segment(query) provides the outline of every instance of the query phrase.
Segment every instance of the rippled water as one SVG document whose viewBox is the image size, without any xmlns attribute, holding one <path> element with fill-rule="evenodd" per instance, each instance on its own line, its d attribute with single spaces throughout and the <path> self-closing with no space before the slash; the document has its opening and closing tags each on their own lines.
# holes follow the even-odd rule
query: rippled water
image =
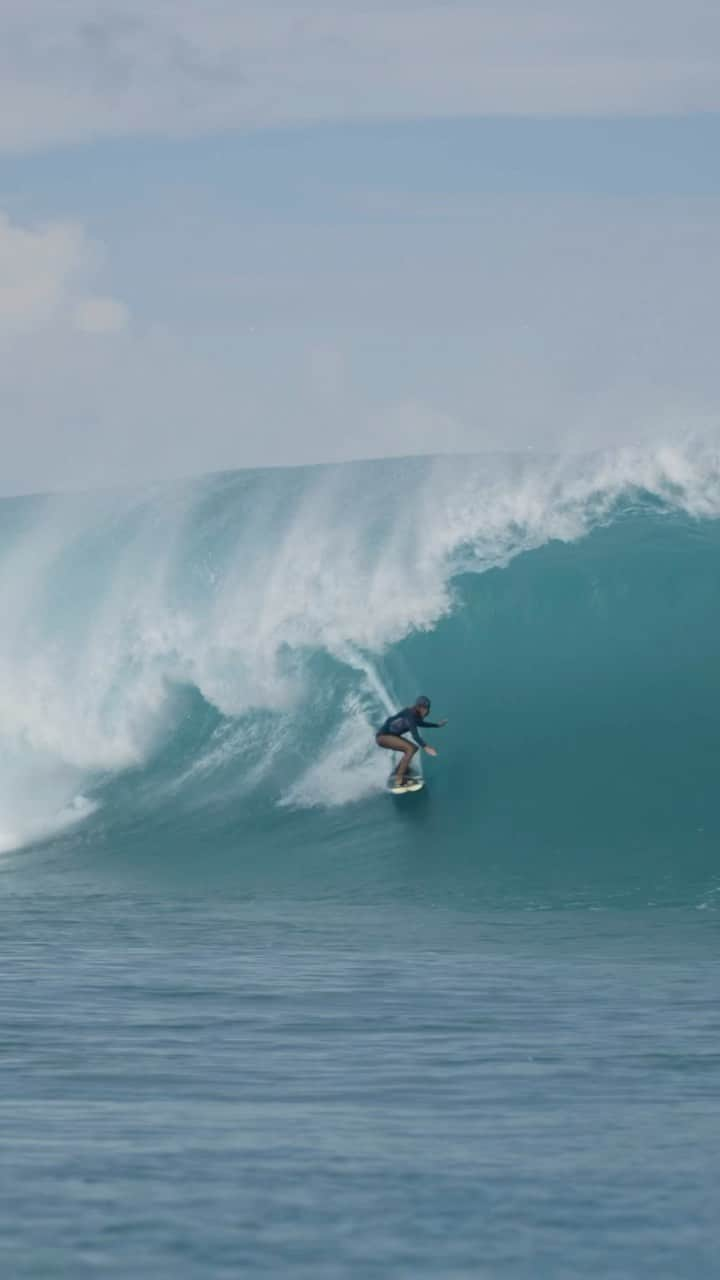
<svg viewBox="0 0 720 1280">
<path fill-rule="evenodd" d="M 75 887 L 72 894 L 44 894 L 18 869 L 5 875 L 0 922 L 3 936 L 0 1221 L 6 1276 L 21 1277 L 369 1276 L 652 1277 L 709 1276 L 716 1274 L 720 1172 L 718 925 L 713 910 L 473 912 L 428 906 L 409 909 L 212 897 L 168 899 Z"/>
</svg>

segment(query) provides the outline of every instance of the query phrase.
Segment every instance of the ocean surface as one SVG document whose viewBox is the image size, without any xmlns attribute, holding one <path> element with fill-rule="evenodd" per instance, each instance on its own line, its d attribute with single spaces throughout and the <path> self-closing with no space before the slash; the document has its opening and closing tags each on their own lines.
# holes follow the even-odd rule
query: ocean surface
<svg viewBox="0 0 720 1280">
<path fill-rule="evenodd" d="M 426 1277 L 715 1277 L 720 1249 L 720 452 L 699 445 L 588 456 L 429 458 L 217 475 L 142 491 L 0 500 L 0 944 L 0 1248 L 3 1276 L 14 1277 Z M 396 798 L 384 790 L 390 757 L 373 744 L 378 723 L 421 693 L 431 696 L 438 759 L 423 758 L 425 790 Z"/>
</svg>

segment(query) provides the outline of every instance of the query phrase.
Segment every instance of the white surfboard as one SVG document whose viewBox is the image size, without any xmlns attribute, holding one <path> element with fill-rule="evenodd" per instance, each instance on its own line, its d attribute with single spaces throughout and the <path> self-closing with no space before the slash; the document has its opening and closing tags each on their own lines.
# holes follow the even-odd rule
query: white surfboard
<svg viewBox="0 0 720 1280">
<path fill-rule="evenodd" d="M 403 785 L 397 785 L 395 774 L 391 773 L 389 777 L 387 786 L 390 793 L 394 795 L 400 795 L 421 790 L 425 784 L 423 778 L 418 775 L 408 775 L 408 781 Z"/>
</svg>

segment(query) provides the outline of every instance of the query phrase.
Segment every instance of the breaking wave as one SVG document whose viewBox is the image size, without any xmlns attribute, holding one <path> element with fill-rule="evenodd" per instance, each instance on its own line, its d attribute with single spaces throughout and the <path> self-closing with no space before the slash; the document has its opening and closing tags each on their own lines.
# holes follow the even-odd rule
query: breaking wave
<svg viewBox="0 0 720 1280">
<path fill-rule="evenodd" d="M 675 858 L 709 884 L 712 842 L 720 832 L 716 794 L 720 596 L 720 453 L 697 446 L 563 458 L 505 456 L 408 459 L 215 475 L 151 491 L 4 500 L 0 505 L 0 578 L 5 618 L 0 640 L 0 850 L 73 837 L 156 852 L 188 842 L 244 860 L 292 839 L 294 848 L 381 849 L 441 840 L 445 858 L 482 864 L 488 885 L 501 863 L 528 885 L 529 865 L 584 868 L 575 876 L 619 880 Z M 388 762 L 373 744 L 376 724 L 423 688 L 451 723 L 435 740 L 441 755 L 426 768 L 430 784 L 421 797 L 393 801 L 382 793 Z"/>
</svg>

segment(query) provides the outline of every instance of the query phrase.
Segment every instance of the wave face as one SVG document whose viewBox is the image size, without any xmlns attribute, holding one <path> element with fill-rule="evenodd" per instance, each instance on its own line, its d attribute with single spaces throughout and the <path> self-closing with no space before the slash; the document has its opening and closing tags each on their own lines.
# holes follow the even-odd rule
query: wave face
<svg viewBox="0 0 720 1280">
<path fill-rule="evenodd" d="M 529 905 L 647 901 L 712 902 L 720 821 L 718 800 L 720 563 L 720 458 L 712 449 L 689 448 L 563 459 L 490 457 L 396 460 L 340 466 L 224 474 L 145 493 L 15 499 L 0 503 L 0 565 L 5 621 L 0 640 L 0 850 L 50 842 L 95 859 L 136 859 L 166 878 L 201 862 L 208 877 L 232 874 L 249 888 L 269 882 L 290 892 L 434 893 Z M 373 744 L 377 723 L 420 691 L 433 695 L 433 712 L 451 720 L 434 738 L 441 755 L 425 763 L 429 786 L 420 795 L 393 800 L 383 792 L 390 758 Z"/>
</svg>

